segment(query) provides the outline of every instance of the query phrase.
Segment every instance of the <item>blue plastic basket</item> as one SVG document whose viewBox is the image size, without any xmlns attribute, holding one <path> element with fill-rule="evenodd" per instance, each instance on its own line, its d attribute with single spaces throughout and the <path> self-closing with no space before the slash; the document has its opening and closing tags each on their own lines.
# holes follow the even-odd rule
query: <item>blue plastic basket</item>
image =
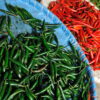
<svg viewBox="0 0 100 100">
<path fill-rule="evenodd" d="M 81 57 L 81 60 L 83 60 L 87 63 L 89 63 L 85 55 L 84 56 L 84 52 L 81 49 L 81 48 L 76 40 L 72 34 L 60 20 L 46 8 L 39 3 L 35 0 L 0 0 L 0 9 L 5 9 L 6 11 L 5 2 L 10 4 L 18 6 L 22 8 L 24 8 L 28 11 L 33 15 L 33 17 L 43 20 L 45 19 L 45 21 L 50 23 L 55 24 L 60 23 L 61 25 L 60 27 L 55 30 L 55 33 L 58 39 L 60 45 L 62 45 L 67 46 L 69 49 L 68 44 L 69 40 L 76 48 L 78 50 Z M 31 31 L 32 31 L 30 26 L 27 25 L 22 22 L 19 23 L 19 25 L 16 21 L 18 20 L 14 17 L 12 17 L 13 21 L 12 20 L 13 26 L 11 28 L 14 34 L 16 35 L 24 32 L 28 32 L 31 33 Z M 90 91 L 91 96 L 92 100 L 97 100 L 96 85 L 94 81 L 93 75 L 93 71 L 89 65 L 87 68 L 87 72 L 90 77 L 91 82 Z M 0 12 L 0 16 L 4 14 Z"/>
</svg>

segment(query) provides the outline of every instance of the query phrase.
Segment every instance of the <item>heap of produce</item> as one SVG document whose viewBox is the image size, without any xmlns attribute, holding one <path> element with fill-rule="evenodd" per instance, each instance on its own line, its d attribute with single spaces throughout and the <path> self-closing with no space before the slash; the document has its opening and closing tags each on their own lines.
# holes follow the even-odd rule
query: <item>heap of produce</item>
<svg viewBox="0 0 100 100">
<path fill-rule="evenodd" d="M 90 85 L 90 79 L 88 75 L 87 74 L 86 68 L 88 65 L 80 60 L 80 56 L 77 51 L 69 41 L 69 43 L 71 50 L 66 50 L 64 46 L 59 45 L 57 38 L 54 33 L 56 28 L 60 26 L 58 25 L 50 24 L 35 18 L 28 12 L 25 9 L 17 7 L 18 6 L 13 6 L 6 4 L 8 11 L 7 11 L 0 9 L 0 11 L 6 14 L 0 17 L 0 31 L 2 36 L 0 38 L 0 100 L 69 100 L 70 98 L 73 100 L 87 100 L 88 98 L 89 89 Z M 16 38 L 11 29 L 12 23 L 11 15 L 12 16 L 14 16 L 19 19 L 20 18 L 26 24 L 27 24 L 32 27 L 32 32 L 31 34 L 27 33 L 23 33 L 19 34 Z M 9 39 L 8 37 L 10 37 L 10 41 Z"/>
<path fill-rule="evenodd" d="M 90 64 L 94 70 L 100 70 L 100 10 L 95 9 L 95 7 L 90 5 L 90 3 L 85 0 L 58 0 L 54 2 L 51 2 L 49 8 L 62 22 L 63 22 L 74 35 L 78 41 L 82 49 L 85 53 L 87 57 L 89 60 Z"/>
</svg>

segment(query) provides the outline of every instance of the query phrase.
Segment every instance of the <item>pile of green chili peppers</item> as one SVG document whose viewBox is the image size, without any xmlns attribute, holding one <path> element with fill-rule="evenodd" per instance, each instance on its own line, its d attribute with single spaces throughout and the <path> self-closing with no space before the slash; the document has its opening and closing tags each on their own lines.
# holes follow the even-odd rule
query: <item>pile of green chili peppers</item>
<svg viewBox="0 0 100 100">
<path fill-rule="evenodd" d="M 5 34 L 0 38 L 0 100 L 86 100 L 88 99 L 88 95 L 90 83 L 90 80 L 86 70 L 87 64 L 84 62 L 82 62 L 78 53 L 69 41 L 70 48 L 71 46 L 71 51 L 67 50 L 66 52 L 65 47 L 59 45 L 57 38 L 54 33 L 55 29 L 59 25 L 54 25 L 46 23 L 45 21 L 41 21 L 37 19 L 32 17 L 27 11 L 23 9 L 18 7 L 14 7 L 10 5 L 6 5 L 8 9 L 8 11 L 2 10 L 0 8 L 0 11 L 6 13 L 6 16 L 1 16 L 0 19 L 0 32 Z M 21 34 L 16 37 L 14 35 L 10 29 L 11 23 L 11 21 L 10 16 L 14 16 L 18 18 L 20 17 L 24 23 L 29 25 L 33 28 L 33 32 L 31 34 L 25 33 L 27 34 Z M 10 41 L 8 40 L 8 36 L 10 36 Z M 52 43 L 55 42 L 55 44 Z"/>
</svg>

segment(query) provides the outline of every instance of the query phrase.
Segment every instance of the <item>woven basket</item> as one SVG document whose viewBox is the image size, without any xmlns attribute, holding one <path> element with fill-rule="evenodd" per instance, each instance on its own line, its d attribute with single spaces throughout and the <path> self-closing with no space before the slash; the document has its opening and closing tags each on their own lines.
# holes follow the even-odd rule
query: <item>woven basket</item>
<svg viewBox="0 0 100 100">
<path fill-rule="evenodd" d="M 0 0 L 0 9 L 6 9 L 5 5 L 5 1 L 6 2 L 10 4 L 18 6 L 24 8 L 28 11 L 34 16 L 32 17 L 35 17 L 42 20 L 46 19 L 45 20 L 45 21 L 53 24 L 57 24 L 57 23 L 61 24 L 60 27 L 55 30 L 55 33 L 58 39 L 60 45 L 64 45 L 64 46 L 68 45 L 69 40 L 76 48 L 78 50 L 81 57 L 81 60 L 83 60 L 87 63 L 89 63 L 85 55 L 84 56 L 84 52 L 81 49 L 78 43 L 72 34 L 60 20 L 46 8 L 39 3 L 35 0 L 5 0 L 7 1 L 3 0 Z M 22 22 L 19 23 L 19 24 L 15 21 L 18 20 L 14 17 L 12 17 L 13 21 L 11 22 L 14 24 L 11 28 L 13 32 L 16 35 L 24 32 L 28 32 L 31 33 L 32 30 L 31 27 L 27 25 Z M 90 93 L 92 100 L 97 100 L 97 97 L 96 99 L 97 95 L 95 87 L 96 89 L 96 87 L 93 76 L 93 72 L 90 66 L 87 67 L 87 72 L 90 77 L 91 83 L 90 89 Z M 0 15 L 3 15 L 3 13 L 0 13 Z M 70 46 L 67 47 L 70 48 Z"/>
</svg>

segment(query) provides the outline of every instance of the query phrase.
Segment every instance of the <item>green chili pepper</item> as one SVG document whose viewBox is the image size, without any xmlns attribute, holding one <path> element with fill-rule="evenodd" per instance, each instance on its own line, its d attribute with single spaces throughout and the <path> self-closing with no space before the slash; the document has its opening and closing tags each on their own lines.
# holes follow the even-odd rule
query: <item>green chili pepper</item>
<svg viewBox="0 0 100 100">
<path fill-rule="evenodd" d="M 4 83 L 7 81 L 4 81 L 2 85 L 3 85 L 2 88 L 2 90 L 0 92 L 0 100 L 2 100 L 5 94 L 7 87 L 8 86 Z"/>
<path fill-rule="evenodd" d="M 43 95 L 45 96 L 42 96 L 42 98 L 46 98 L 50 100 L 54 100 L 51 96 L 47 95 Z"/>
<path fill-rule="evenodd" d="M 20 93 L 26 92 L 22 89 L 17 89 L 14 93 L 9 96 L 8 100 L 12 100 L 14 97 L 15 96 L 19 94 Z"/>
<path fill-rule="evenodd" d="M 3 48 L 5 47 L 1 48 L 0 53 L 0 63 L 1 61 L 3 56 L 2 56 L 5 48 Z"/>
<path fill-rule="evenodd" d="M 1 19 L 0 22 L 0 32 L 2 30 L 4 25 L 5 25 L 6 21 L 6 16 L 2 16 L 0 19 Z"/>
<path fill-rule="evenodd" d="M 30 89 L 33 90 L 38 84 L 38 79 L 32 86 Z"/>
<path fill-rule="evenodd" d="M 45 92 L 46 90 L 47 92 L 47 88 L 48 90 L 51 86 L 51 84 L 49 84 L 49 85 L 37 93 L 35 94 L 38 95 Z"/>
<path fill-rule="evenodd" d="M 6 53 L 4 66 L 4 73 L 5 71 L 8 66 L 9 58 L 8 49 L 6 47 Z"/>
<path fill-rule="evenodd" d="M 25 100 L 23 93 L 22 95 L 21 93 L 20 100 Z"/>
<path fill-rule="evenodd" d="M 9 59 L 10 61 L 19 66 L 22 67 L 23 71 L 25 72 L 29 72 L 29 71 L 24 65 L 17 61 L 10 58 Z"/>
<path fill-rule="evenodd" d="M 8 77 L 9 73 L 7 72 L 5 72 L 4 79 L 5 81 Z"/>
<path fill-rule="evenodd" d="M 11 92 L 12 88 L 11 86 L 8 87 L 7 85 L 8 91 L 7 89 L 7 94 L 5 95 L 3 100 L 7 100 L 7 99 L 9 96 Z"/>
<path fill-rule="evenodd" d="M 63 100 L 66 100 L 66 98 L 63 91 L 62 87 L 59 85 L 59 87 Z"/>
<path fill-rule="evenodd" d="M 36 96 L 29 90 L 31 89 L 26 88 L 26 94 L 29 99 L 30 100 L 35 100 Z"/>
<path fill-rule="evenodd" d="M 8 33 L 13 40 L 15 37 L 13 33 L 12 33 L 8 27 L 8 25 L 6 28 Z"/>
<path fill-rule="evenodd" d="M 22 88 L 27 86 L 23 85 L 17 83 L 13 81 L 6 81 L 6 83 L 4 84 L 17 87 L 22 87 Z"/>
<path fill-rule="evenodd" d="M 89 91 L 90 83 L 90 78 L 89 81 L 86 85 L 84 91 L 82 92 L 82 96 L 83 98 L 85 93 L 88 89 Z"/>
<path fill-rule="evenodd" d="M 14 55 L 13 59 L 18 59 L 16 58 L 20 57 L 21 53 L 21 50 L 18 50 L 16 53 L 16 55 Z"/>
</svg>

